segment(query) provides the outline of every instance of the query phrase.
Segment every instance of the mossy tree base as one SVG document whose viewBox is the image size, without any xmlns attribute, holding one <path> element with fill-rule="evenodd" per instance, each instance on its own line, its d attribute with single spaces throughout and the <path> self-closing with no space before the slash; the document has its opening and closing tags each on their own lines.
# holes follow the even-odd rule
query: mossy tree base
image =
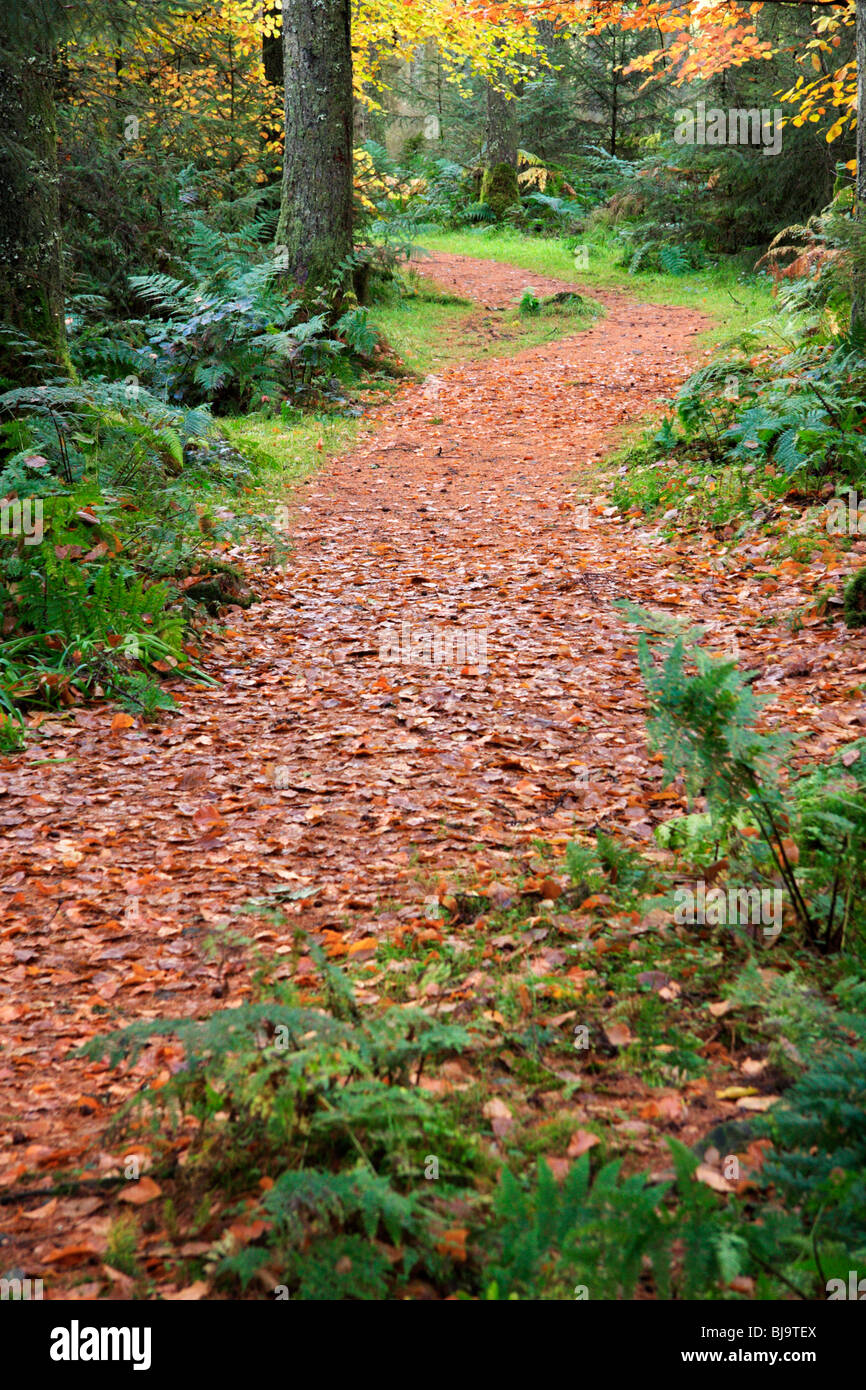
<svg viewBox="0 0 866 1390">
<path fill-rule="evenodd" d="M 497 219 L 501 220 L 509 208 L 520 203 L 520 190 L 516 169 L 508 163 L 498 163 L 486 169 L 483 176 L 481 186 L 481 202 L 489 206 Z"/>
</svg>

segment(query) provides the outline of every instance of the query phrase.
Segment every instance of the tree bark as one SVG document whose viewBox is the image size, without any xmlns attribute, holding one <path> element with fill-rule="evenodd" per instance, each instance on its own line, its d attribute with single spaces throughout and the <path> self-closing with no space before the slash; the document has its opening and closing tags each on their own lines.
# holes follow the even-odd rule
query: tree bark
<svg viewBox="0 0 866 1390">
<path fill-rule="evenodd" d="M 518 145 L 515 102 L 508 99 L 504 91 L 488 82 L 487 87 L 487 153 L 485 163 L 489 169 L 501 164 L 507 164 L 516 169 Z"/>
<path fill-rule="evenodd" d="M 350 0 L 283 0 L 283 31 L 285 86 L 285 150 L 280 213 L 276 242 L 289 274 L 305 292 L 327 285 L 340 262 L 352 252 L 353 169 L 352 164 L 353 100 L 350 34 Z"/>
<path fill-rule="evenodd" d="M 610 154 L 616 157 L 617 151 L 619 106 L 618 101 L 618 74 L 616 58 L 616 35 L 614 35 L 613 63 L 611 73 L 611 96 L 610 119 Z"/>
<path fill-rule="evenodd" d="M 0 19 L 0 244 L 0 321 L 39 343 L 59 367 L 69 370 L 65 330 L 56 128 L 53 83 L 53 57 L 48 40 L 31 33 L 25 49 L 18 34 L 11 34 L 6 19 Z M 33 373 L 26 355 L 5 340 L 0 343 L 0 376 L 25 383 Z"/>
<path fill-rule="evenodd" d="M 857 0 L 856 5 L 857 110 L 856 149 L 856 179 L 854 209 L 855 217 L 861 222 L 866 220 L 866 0 Z M 866 328 L 866 281 L 862 272 L 855 270 L 851 314 L 851 330 Z"/>
</svg>

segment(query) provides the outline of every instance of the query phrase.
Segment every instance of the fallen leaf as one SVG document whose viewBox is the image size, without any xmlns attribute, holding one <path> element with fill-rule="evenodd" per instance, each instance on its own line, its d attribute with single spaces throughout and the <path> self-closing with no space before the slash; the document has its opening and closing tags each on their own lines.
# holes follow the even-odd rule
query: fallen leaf
<svg viewBox="0 0 866 1390">
<path fill-rule="evenodd" d="M 40 1221 L 52 1215 L 56 1210 L 58 1203 L 57 1197 L 51 1199 L 43 1205 L 30 1211 L 20 1213 L 23 1219 L 33 1221 Z"/>
<path fill-rule="evenodd" d="M 465 1247 L 468 1234 L 468 1229 L 455 1227 L 442 1232 L 436 1243 L 436 1249 L 438 1253 L 459 1263 L 465 1262 L 467 1258 L 467 1252 Z"/>
<path fill-rule="evenodd" d="M 759 1112 L 764 1112 L 768 1110 L 781 1099 L 778 1095 L 769 1095 L 757 1096 L 751 1095 L 740 1098 L 737 1103 L 740 1108 L 750 1111 Z"/>
<path fill-rule="evenodd" d="M 756 1076 L 766 1069 L 769 1064 L 769 1059 L 758 1060 L 750 1058 L 746 1058 L 741 1065 L 741 1070 L 745 1076 Z"/>
<path fill-rule="evenodd" d="M 118 1270 L 107 1264 L 103 1263 L 102 1268 L 104 1273 L 116 1287 L 120 1289 L 125 1295 L 131 1297 L 134 1291 L 135 1285 L 135 1280 L 130 1276 Z"/>
<path fill-rule="evenodd" d="M 43 1262 L 59 1266 L 76 1265 L 84 1261 L 98 1257 L 103 1252 L 100 1247 L 91 1243 L 81 1243 L 50 1250 L 42 1256 Z"/>
<path fill-rule="evenodd" d="M 209 1291 L 209 1285 L 204 1280 L 199 1280 L 175 1292 L 164 1292 L 162 1298 L 167 1301 L 198 1301 L 206 1298 Z"/>
<path fill-rule="evenodd" d="M 705 1163 L 698 1165 L 694 1175 L 696 1180 L 720 1193 L 727 1193 L 735 1191 L 735 1185 L 731 1183 L 719 1172 L 714 1168 Z"/>
<path fill-rule="evenodd" d="M 733 1291 L 740 1293 L 748 1297 L 753 1297 L 755 1286 L 755 1282 L 752 1277 L 743 1275 L 738 1275 L 731 1280 L 727 1287 Z"/>
<path fill-rule="evenodd" d="M 605 1036 L 610 1045 L 618 1048 L 627 1046 L 634 1041 L 634 1037 L 627 1024 L 615 1022 L 605 1026 L 604 1031 Z"/>
<path fill-rule="evenodd" d="M 144 1177 L 137 1182 L 132 1183 L 125 1187 L 118 1195 L 117 1200 L 135 1205 L 142 1205 L 154 1200 L 162 1195 L 162 1191 L 158 1184 L 150 1177 Z"/>
<path fill-rule="evenodd" d="M 567 1157 L 574 1160 L 601 1142 L 598 1135 L 583 1129 L 578 1129 L 571 1137 L 567 1150 Z"/>
</svg>

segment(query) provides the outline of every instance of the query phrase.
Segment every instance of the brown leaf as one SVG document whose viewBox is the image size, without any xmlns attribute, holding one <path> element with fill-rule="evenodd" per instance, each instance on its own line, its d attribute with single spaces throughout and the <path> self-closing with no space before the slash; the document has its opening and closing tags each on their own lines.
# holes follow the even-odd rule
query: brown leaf
<svg viewBox="0 0 866 1390">
<path fill-rule="evenodd" d="M 737 1103 L 739 1108 L 755 1112 L 764 1112 L 768 1110 L 781 1099 L 778 1095 L 764 1095 L 762 1096 L 746 1096 L 739 1099 Z"/>
<path fill-rule="evenodd" d="M 567 1150 L 568 1159 L 576 1159 L 601 1142 L 597 1135 L 584 1129 L 578 1129 L 571 1137 Z"/>
<path fill-rule="evenodd" d="M 554 901 L 562 895 L 562 886 L 557 880 L 550 877 L 546 877 L 541 881 L 538 892 L 543 900 Z"/>
<path fill-rule="evenodd" d="M 199 1280 L 175 1292 L 165 1292 L 162 1296 L 165 1301 L 199 1301 L 207 1297 L 209 1290 L 209 1286 L 205 1280 Z"/>
<path fill-rule="evenodd" d="M 571 1169 L 571 1161 L 567 1158 L 550 1155 L 546 1155 L 544 1160 L 551 1172 L 556 1182 L 563 1182 L 568 1175 Z"/>
<path fill-rule="evenodd" d="M 56 1265 L 59 1267 L 76 1265 L 85 1261 L 98 1257 L 102 1252 L 101 1247 L 91 1243 L 81 1243 L 50 1250 L 42 1257 L 44 1263 Z"/>
<path fill-rule="evenodd" d="M 727 1287 L 733 1291 L 740 1293 L 748 1297 L 753 1297 L 755 1286 L 755 1281 L 752 1277 L 743 1275 L 738 1275 L 731 1280 Z"/>
<path fill-rule="evenodd" d="M 698 1165 L 694 1175 L 696 1180 L 708 1186 L 717 1192 L 728 1193 L 736 1190 L 735 1185 L 727 1180 L 719 1171 L 705 1163 Z"/>
<path fill-rule="evenodd" d="M 668 1094 L 656 1100 L 652 1100 L 645 1104 L 639 1112 L 640 1118 L 646 1120 L 662 1119 L 669 1120 L 683 1120 L 687 1113 L 687 1108 L 682 1098 L 677 1095 Z"/>
<path fill-rule="evenodd" d="M 55 1196 L 43 1205 L 26 1212 L 20 1213 L 23 1219 L 31 1221 L 41 1221 L 53 1215 L 57 1208 L 58 1200 Z"/>
<path fill-rule="evenodd" d="M 125 1296 L 131 1298 L 135 1287 L 135 1280 L 130 1276 L 118 1270 L 107 1264 L 103 1263 L 102 1270 L 116 1288 Z"/>
<path fill-rule="evenodd" d="M 634 1036 L 628 1026 L 624 1023 L 614 1022 L 604 1027 L 604 1033 L 606 1038 L 610 1045 L 618 1048 L 627 1046 L 634 1041 Z"/>
<path fill-rule="evenodd" d="M 163 1195 L 160 1187 L 152 1178 L 145 1176 L 137 1182 L 131 1183 L 125 1187 L 118 1195 L 117 1200 L 139 1206 L 150 1202 Z"/>
</svg>

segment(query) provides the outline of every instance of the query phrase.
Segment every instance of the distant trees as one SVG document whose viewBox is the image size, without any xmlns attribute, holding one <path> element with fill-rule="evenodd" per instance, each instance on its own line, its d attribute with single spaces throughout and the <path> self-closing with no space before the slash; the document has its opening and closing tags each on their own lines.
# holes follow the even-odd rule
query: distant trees
<svg viewBox="0 0 866 1390">
<path fill-rule="evenodd" d="M 37 23 L 37 15 L 30 13 L 31 24 L 23 23 L 20 10 L 0 10 L 0 240 L 0 320 L 18 333 L 37 341 L 60 366 L 66 359 L 56 128 L 55 120 L 53 35 L 50 25 Z M 0 376 L 16 381 L 26 379 L 29 360 L 6 334 L 0 342 Z"/>
</svg>

